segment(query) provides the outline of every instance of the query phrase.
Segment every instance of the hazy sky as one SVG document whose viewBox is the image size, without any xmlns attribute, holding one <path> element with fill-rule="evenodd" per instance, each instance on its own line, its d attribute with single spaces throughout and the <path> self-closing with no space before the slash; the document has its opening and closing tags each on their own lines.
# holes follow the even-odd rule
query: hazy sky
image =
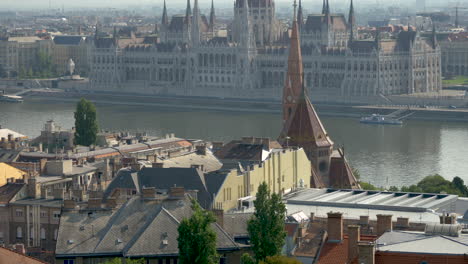
<svg viewBox="0 0 468 264">
<path fill-rule="evenodd" d="M 162 4 L 163 0 L 0 0 L 0 9 L 29 8 L 27 9 L 36 8 L 48 8 L 50 2 L 52 7 L 57 8 L 61 8 L 63 4 L 65 8 L 82 7 L 116 7 L 116 8 L 128 6 L 136 6 L 140 5 L 145 6 Z M 394 4 L 401 3 L 410 4 L 415 4 L 417 0 L 359 0 L 357 4 L 369 3 L 376 4 Z M 180 7 L 186 3 L 186 0 L 166 0 L 168 5 L 176 8 Z M 438 4 L 436 3 L 459 2 L 465 2 L 468 0 L 426 0 L 427 3 Z M 232 6 L 233 0 L 215 0 L 215 5 L 222 6 Z M 347 4 L 351 0 L 330 0 L 333 5 L 338 4 Z M 302 0 L 304 5 L 317 4 L 317 2 L 321 2 L 321 0 Z M 212 0 L 198 0 L 202 6 L 209 6 Z M 292 3 L 294 0 L 275 0 L 276 4 L 288 3 Z"/>
</svg>

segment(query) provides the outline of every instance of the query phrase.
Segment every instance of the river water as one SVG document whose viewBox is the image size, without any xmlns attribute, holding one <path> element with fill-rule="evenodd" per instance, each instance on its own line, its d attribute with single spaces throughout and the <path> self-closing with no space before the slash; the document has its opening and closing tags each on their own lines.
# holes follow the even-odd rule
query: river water
<svg viewBox="0 0 468 264">
<path fill-rule="evenodd" d="M 323 117 L 322 119 L 327 130 L 336 145 L 344 145 L 347 157 L 353 167 L 358 168 L 362 179 L 378 186 L 402 186 L 414 184 L 426 176 L 437 173 L 450 180 L 458 175 L 468 183 L 468 123 L 460 123 L 420 121 L 408 121 L 402 126 L 381 126 L 360 124 L 356 119 Z M 151 135 L 161 135 L 174 132 L 179 137 L 217 141 L 227 141 L 247 136 L 276 138 L 281 130 L 281 119 L 280 114 L 192 110 L 169 108 L 157 106 L 140 106 L 97 104 L 99 121 L 101 129 L 147 132 Z M 0 103 L 0 125 L 32 137 L 37 136 L 47 120 L 53 119 L 64 128 L 71 128 L 74 122 L 73 115 L 75 103 L 67 102 L 47 101 L 29 98 L 24 104 L 10 104 Z"/>
</svg>

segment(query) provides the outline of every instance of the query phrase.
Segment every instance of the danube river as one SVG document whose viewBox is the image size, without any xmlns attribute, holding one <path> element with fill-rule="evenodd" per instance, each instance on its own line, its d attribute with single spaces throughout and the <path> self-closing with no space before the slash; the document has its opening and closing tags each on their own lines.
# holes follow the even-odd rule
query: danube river
<svg viewBox="0 0 468 264">
<path fill-rule="evenodd" d="M 468 123 L 451 123 L 423 121 L 408 121 L 402 126 L 380 126 L 360 124 L 356 119 L 323 117 L 322 119 L 328 132 L 336 145 L 344 145 L 347 157 L 352 165 L 360 171 L 361 178 L 379 186 L 403 186 L 416 183 L 425 176 L 438 173 L 448 179 L 459 176 L 468 182 Z M 174 132 L 179 137 L 217 141 L 226 141 L 248 136 L 277 138 L 281 128 L 280 114 L 212 111 L 169 108 L 158 106 L 138 106 L 97 104 L 100 128 L 116 131 L 144 131 L 151 135 L 161 135 Z M 71 128 L 74 122 L 73 115 L 75 104 L 71 102 L 46 101 L 28 98 L 24 104 L 0 104 L 0 125 L 32 137 L 37 136 L 47 120 L 53 119 L 64 128 Z"/>
</svg>

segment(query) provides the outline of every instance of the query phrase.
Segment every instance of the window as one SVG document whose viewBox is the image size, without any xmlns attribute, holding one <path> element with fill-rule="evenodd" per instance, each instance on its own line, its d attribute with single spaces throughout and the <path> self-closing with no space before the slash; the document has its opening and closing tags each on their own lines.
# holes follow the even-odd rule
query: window
<svg viewBox="0 0 468 264">
<path fill-rule="evenodd" d="M 60 211 L 54 211 L 53 214 L 54 219 L 59 219 L 60 217 Z"/>
<path fill-rule="evenodd" d="M 47 239 L 46 238 L 46 232 L 45 228 L 41 228 L 40 231 L 40 238 L 43 240 Z"/>
<path fill-rule="evenodd" d="M 41 219 L 42 218 L 46 218 L 47 216 L 47 212 L 45 211 L 41 211 L 40 214 Z"/>
<path fill-rule="evenodd" d="M 22 217 L 23 215 L 23 210 L 21 209 L 16 209 L 16 211 L 15 215 L 18 217 Z"/>
<path fill-rule="evenodd" d="M 34 229 L 32 226 L 30 229 L 30 239 L 34 239 Z"/>
<path fill-rule="evenodd" d="M 55 229 L 54 232 L 54 240 L 57 240 L 58 234 L 58 229 Z"/>
<path fill-rule="evenodd" d="M 16 230 L 16 238 L 22 238 L 23 236 L 22 229 L 19 225 Z"/>
<path fill-rule="evenodd" d="M 74 259 L 66 259 L 66 261 L 65 259 L 63 263 L 66 264 L 74 264 Z"/>
</svg>

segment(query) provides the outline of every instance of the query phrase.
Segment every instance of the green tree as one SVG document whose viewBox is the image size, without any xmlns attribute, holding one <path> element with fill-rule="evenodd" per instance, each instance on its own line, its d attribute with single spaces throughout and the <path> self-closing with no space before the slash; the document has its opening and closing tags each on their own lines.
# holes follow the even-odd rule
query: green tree
<svg viewBox="0 0 468 264">
<path fill-rule="evenodd" d="M 285 224 L 286 208 L 279 194 L 271 193 L 267 185 L 264 181 L 258 188 L 256 199 L 254 202 L 255 207 L 255 211 L 252 217 L 248 222 L 248 230 L 253 251 L 256 262 L 264 261 L 269 256 L 279 255 L 285 242 L 286 233 L 284 228 Z"/>
<path fill-rule="evenodd" d="M 93 103 L 83 98 L 82 98 L 77 105 L 75 114 L 74 112 L 75 122 L 75 144 L 80 145 L 86 146 L 90 146 L 96 143 L 98 130 L 97 116 L 96 109 Z"/>
<path fill-rule="evenodd" d="M 462 195 L 458 189 L 453 186 L 451 182 L 445 179 L 441 176 L 436 174 L 437 175 L 428 176 L 426 177 L 417 184 L 417 186 L 422 192 L 427 193 L 439 193 L 444 192 L 449 194 L 453 194 Z"/>
<path fill-rule="evenodd" d="M 34 66 L 34 72 L 36 76 L 43 78 L 48 78 L 55 77 L 56 75 L 56 68 L 52 61 L 52 57 L 45 52 L 41 51 L 39 53 L 38 51 L 36 62 L 37 62 Z"/>
<path fill-rule="evenodd" d="M 398 192 L 399 190 L 399 188 L 395 186 L 391 186 L 389 189 L 389 191 L 394 192 Z"/>
<path fill-rule="evenodd" d="M 260 264 L 300 264 L 302 263 L 298 260 L 294 258 L 290 258 L 285 256 L 274 256 L 272 257 L 267 257 L 264 261 L 260 261 Z"/>
<path fill-rule="evenodd" d="M 203 210 L 195 200 L 192 200 L 193 215 L 187 219 L 183 219 L 178 228 L 179 238 L 178 236 L 179 259 L 181 264 L 216 264 L 219 260 L 216 249 L 216 239 L 217 239 L 215 231 L 212 229 L 211 224 L 217 221 L 212 212 Z"/>
<path fill-rule="evenodd" d="M 453 187 L 459 191 L 463 196 L 468 197 L 468 188 L 464 183 L 463 179 L 462 179 L 459 177 L 455 177 L 452 181 L 452 183 Z"/>
<path fill-rule="evenodd" d="M 381 189 L 377 187 L 371 184 L 371 183 L 360 181 L 359 183 L 361 187 L 361 189 L 366 190 L 379 190 Z"/>
</svg>

